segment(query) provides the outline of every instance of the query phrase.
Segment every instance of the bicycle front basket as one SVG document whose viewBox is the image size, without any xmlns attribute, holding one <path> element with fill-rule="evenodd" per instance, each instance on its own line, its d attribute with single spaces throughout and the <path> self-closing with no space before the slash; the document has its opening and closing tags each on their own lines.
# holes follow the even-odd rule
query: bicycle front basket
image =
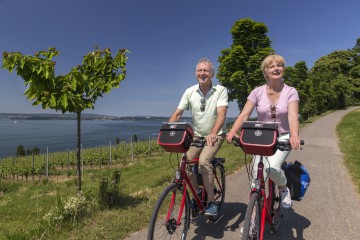
<svg viewBox="0 0 360 240">
<path fill-rule="evenodd" d="M 163 125 L 162 125 L 157 141 L 158 143 L 165 151 L 170 152 L 184 153 L 185 152 L 189 149 L 194 135 L 192 127 L 188 124 L 180 123 L 168 123 Z"/>
<path fill-rule="evenodd" d="M 244 123 L 241 129 L 240 141 L 242 146 L 243 151 L 247 154 L 270 156 L 274 155 L 276 151 L 276 147 L 278 134 L 278 125 L 275 123 L 248 122 L 247 122 Z"/>
</svg>

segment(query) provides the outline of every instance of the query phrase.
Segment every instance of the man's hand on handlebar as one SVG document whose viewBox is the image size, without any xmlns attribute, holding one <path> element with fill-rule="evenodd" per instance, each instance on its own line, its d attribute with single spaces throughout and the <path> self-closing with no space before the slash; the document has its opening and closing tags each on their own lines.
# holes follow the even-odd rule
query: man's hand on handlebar
<svg viewBox="0 0 360 240">
<path fill-rule="evenodd" d="M 218 139 L 217 140 L 217 135 L 212 133 L 211 133 L 205 138 L 206 140 L 207 146 L 214 146 Z"/>
</svg>

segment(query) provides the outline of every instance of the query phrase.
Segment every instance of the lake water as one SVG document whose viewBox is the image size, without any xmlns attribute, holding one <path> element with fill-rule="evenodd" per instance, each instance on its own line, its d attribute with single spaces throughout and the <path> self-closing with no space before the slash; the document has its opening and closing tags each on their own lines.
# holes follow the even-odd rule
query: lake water
<svg viewBox="0 0 360 240">
<path fill-rule="evenodd" d="M 0 119 L 0 158 L 7 156 L 15 156 L 18 145 L 23 145 L 26 150 L 36 147 L 40 148 L 40 153 L 45 153 L 47 148 L 51 152 L 76 149 L 77 120 L 24 120 Z M 129 141 L 136 134 L 139 139 L 156 139 L 161 126 L 166 119 L 158 118 L 154 119 L 150 119 L 144 120 L 81 120 L 81 140 L 83 148 L 87 148 L 104 145 L 115 144 L 118 137 L 122 141 Z"/>
<path fill-rule="evenodd" d="M 77 140 L 77 120 L 46 120 L 12 119 L 0 117 L 0 158 L 8 156 L 15 156 L 18 145 L 23 145 L 26 150 L 36 147 L 40 148 L 40 153 L 46 153 L 47 148 L 51 152 L 72 150 L 76 150 Z M 81 142 L 83 148 L 87 148 L 99 146 L 107 146 L 116 144 L 116 140 L 118 137 L 120 141 L 130 142 L 132 137 L 136 134 L 138 140 L 147 139 L 156 139 L 158 135 L 161 125 L 169 119 L 162 117 L 152 117 L 150 118 L 132 118 L 132 120 L 81 120 Z M 183 117 L 181 121 L 191 121 L 191 118 Z M 235 120 L 233 119 L 227 119 L 227 122 Z"/>
</svg>

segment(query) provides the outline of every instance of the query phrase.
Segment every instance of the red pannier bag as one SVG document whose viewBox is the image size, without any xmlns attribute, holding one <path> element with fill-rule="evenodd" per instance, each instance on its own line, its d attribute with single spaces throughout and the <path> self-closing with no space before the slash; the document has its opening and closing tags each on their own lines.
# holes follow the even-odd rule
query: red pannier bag
<svg viewBox="0 0 360 240">
<path fill-rule="evenodd" d="M 193 139 L 194 135 L 192 127 L 189 124 L 185 123 L 167 123 L 163 125 L 162 124 L 159 135 L 157 139 L 157 143 L 166 151 L 168 152 L 185 153 L 190 147 L 190 145 Z"/>
<path fill-rule="evenodd" d="M 250 122 L 244 122 L 241 129 L 240 141 L 243 151 L 247 154 L 270 156 L 274 155 L 277 149 L 276 149 L 278 134 L 278 123 L 269 123 L 255 122 L 248 121 Z"/>
</svg>

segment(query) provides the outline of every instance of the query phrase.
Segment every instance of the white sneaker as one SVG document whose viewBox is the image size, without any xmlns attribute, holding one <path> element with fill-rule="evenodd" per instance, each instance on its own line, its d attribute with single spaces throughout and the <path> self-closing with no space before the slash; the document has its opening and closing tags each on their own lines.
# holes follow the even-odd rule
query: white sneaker
<svg viewBox="0 0 360 240">
<path fill-rule="evenodd" d="M 291 196 L 290 192 L 288 188 L 285 189 L 287 190 L 284 190 L 280 191 L 281 201 L 281 207 L 285 209 L 290 209 L 292 206 Z"/>
</svg>

